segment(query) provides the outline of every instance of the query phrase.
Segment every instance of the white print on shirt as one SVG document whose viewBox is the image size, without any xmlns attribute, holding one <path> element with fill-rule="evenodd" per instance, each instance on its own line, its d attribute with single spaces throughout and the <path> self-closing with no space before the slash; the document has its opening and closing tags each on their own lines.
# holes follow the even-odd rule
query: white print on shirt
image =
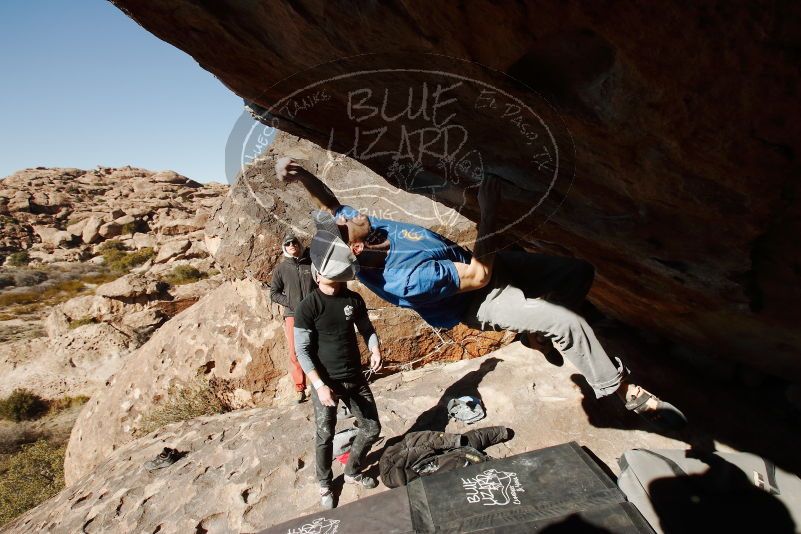
<svg viewBox="0 0 801 534">
<path fill-rule="evenodd" d="M 344 307 L 344 312 L 346 320 L 350 320 L 353 314 L 354 308 L 352 305 L 348 305 Z"/>
<path fill-rule="evenodd" d="M 469 479 L 462 479 L 463 488 L 466 493 L 467 501 L 472 504 L 481 503 L 486 506 L 504 506 L 510 504 L 520 504 L 518 494 L 525 491 L 519 481 L 517 473 L 500 471 L 489 469 Z"/>
<path fill-rule="evenodd" d="M 307 523 L 297 528 L 290 528 L 287 532 L 287 534 L 336 534 L 339 528 L 340 520 L 326 519 L 323 517 L 314 519 L 311 523 Z"/>
</svg>

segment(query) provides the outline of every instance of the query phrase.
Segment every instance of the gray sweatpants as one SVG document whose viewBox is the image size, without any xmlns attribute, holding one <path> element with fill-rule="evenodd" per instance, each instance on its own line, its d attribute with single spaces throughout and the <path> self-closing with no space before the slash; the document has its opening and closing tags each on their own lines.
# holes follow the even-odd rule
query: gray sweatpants
<svg viewBox="0 0 801 534">
<path fill-rule="evenodd" d="M 588 293 L 594 277 L 594 269 L 590 263 L 576 259 L 523 252 L 505 251 L 497 254 L 490 284 L 477 292 L 470 302 L 463 317 L 463 322 L 471 327 L 483 330 L 507 330 L 529 333 L 539 332 L 551 340 L 557 350 L 580 371 L 599 398 L 617 390 L 626 371 L 619 359 L 613 362 L 604 350 L 588 323 L 574 311 Z"/>
</svg>

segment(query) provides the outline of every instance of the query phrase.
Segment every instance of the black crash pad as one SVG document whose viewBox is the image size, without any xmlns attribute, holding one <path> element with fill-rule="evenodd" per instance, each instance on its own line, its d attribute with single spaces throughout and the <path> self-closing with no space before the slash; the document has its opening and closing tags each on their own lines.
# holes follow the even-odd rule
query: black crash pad
<svg viewBox="0 0 801 534">
<path fill-rule="evenodd" d="M 407 486 L 383 492 L 334 509 L 298 518 L 267 529 L 262 534 L 427 533 L 488 533 L 605 531 L 627 533 L 653 532 L 637 510 L 626 502 L 625 497 L 615 484 L 583 449 L 573 442 L 416 479 Z"/>
</svg>

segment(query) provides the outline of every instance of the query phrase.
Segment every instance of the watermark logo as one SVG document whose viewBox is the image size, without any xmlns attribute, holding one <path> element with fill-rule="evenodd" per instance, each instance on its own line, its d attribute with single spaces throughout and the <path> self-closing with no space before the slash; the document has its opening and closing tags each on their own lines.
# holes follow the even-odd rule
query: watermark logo
<svg viewBox="0 0 801 534">
<path fill-rule="evenodd" d="M 524 223 L 528 230 L 547 220 L 559 207 L 572 182 L 574 165 L 573 141 L 557 112 L 540 95 L 506 75 L 471 62 L 431 54 L 369 54 L 326 63 L 294 75 L 270 87 L 249 107 L 259 123 L 245 117 L 237 122 L 227 145 L 226 164 L 229 182 L 261 157 L 279 129 L 308 139 L 325 149 L 325 161 L 317 163 L 317 176 L 324 180 L 342 205 L 350 205 L 373 218 L 447 229 L 462 220 L 461 215 L 469 211 L 474 219 L 478 208 L 476 196 L 482 182 L 491 174 L 503 183 L 503 215 L 495 233 L 507 232 Z M 346 157 L 356 159 L 385 180 L 367 184 L 347 183 L 329 178 Z M 395 228 L 399 251 L 439 245 L 417 243 L 425 237 L 413 228 Z M 417 195 L 415 202 L 400 201 L 395 187 Z"/>
<path fill-rule="evenodd" d="M 511 504 L 520 505 L 519 494 L 526 492 L 519 481 L 517 473 L 488 469 L 472 478 L 462 479 L 462 484 L 468 503 L 475 504 L 479 503 L 486 506 L 506 506 Z"/>
<path fill-rule="evenodd" d="M 307 523 L 295 528 L 290 528 L 287 532 L 287 534 L 335 534 L 339 531 L 340 520 L 328 519 L 321 517 L 315 519 L 309 523 Z"/>
</svg>

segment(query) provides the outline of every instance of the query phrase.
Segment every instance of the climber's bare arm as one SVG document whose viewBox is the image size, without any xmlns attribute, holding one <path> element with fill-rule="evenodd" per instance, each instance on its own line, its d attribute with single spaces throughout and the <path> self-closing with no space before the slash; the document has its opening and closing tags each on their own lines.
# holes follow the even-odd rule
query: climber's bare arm
<svg viewBox="0 0 801 534">
<path fill-rule="evenodd" d="M 280 181 L 291 182 L 300 182 L 305 188 L 313 200 L 320 209 L 325 209 L 334 214 L 341 204 L 331 190 L 319 179 L 290 158 L 286 157 L 279 159 L 276 164 L 276 175 Z"/>
<path fill-rule="evenodd" d="M 496 226 L 496 217 L 498 205 L 500 201 L 500 191 L 501 185 L 499 179 L 491 175 L 485 178 L 480 187 L 478 197 L 480 208 L 480 220 L 475 244 L 471 261 L 469 264 L 454 262 L 460 279 L 460 292 L 474 291 L 485 287 L 491 279 L 495 257 L 496 249 L 494 234 Z"/>
</svg>

